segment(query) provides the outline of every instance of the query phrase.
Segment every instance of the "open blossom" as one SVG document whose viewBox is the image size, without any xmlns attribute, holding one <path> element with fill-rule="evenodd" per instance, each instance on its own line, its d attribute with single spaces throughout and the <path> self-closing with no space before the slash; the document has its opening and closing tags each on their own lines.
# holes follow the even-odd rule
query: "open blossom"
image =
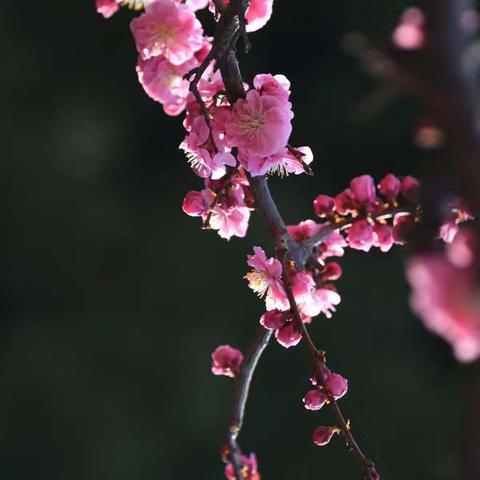
<svg viewBox="0 0 480 480">
<path fill-rule="evenodd" d="M 97 13 L 101 14 L 104 18 L 109 18 L 115 14 L 119 9 L 119 4 L 120 3 L 115 0 L 96 0 L 96 7 Z"/>
<path fill-rule="evenodd" d="M 143 59 L 148 59 L 162 54 L 170 62 L 175 65 L 179 65 L 191 59 L 196 51 L 203 47 L 202 26 L 191 10 L 185 5 L 181 4 L 177 5 L 173 0 L 156 0 L 146 6 L 145 12 L 131 21 L 130 27 L 135 40 L 137 49 Z"/>
<path fill-rule="evenodd" d="M 447 255 L 436 253 L 421 254 L 412 258 L 407 265 L 407 277 L 412 287 L 411 300 L 411 305 L 416 314 L 422 319 L 428 329 L 441 336 L 452 345 L 456 358 L 463 362 L 469 362 L 480 358 L 480 298 L 478 294 L 476 281 L 475 268 L 473 261 L 474 256 L 468 245 L 463 240 L 461 235 L 458 235 L 448 247 Z"/>
<path fill-rule="evenodd" d="M 256 90 L 250 90 L 247 94 L 245 99 L 240 99 L 235 103 L 229 119 L 226 124 L 227 139 L 229 146 L 239 148 L 243 154 L 267 157 L 277 152 L 287 144 L 292 129 L 291 125 L 292 113 L 290 107 L 276 97 L 269 95 L 262 95 Z"/>
<path fill-rule="evenodd" d="M 289 309 L 289 305 L 282 279 L 282 266 L 279 260 L 272 257 L 267 259 L 265 252 L 261 247 L 254 247 L 254 255 L 248 255 L 247 264 L 254 269 L 245 276 L 249 283 L 250 288 L 262 298 L 266 294 L 265 300 L 267 310 L 277 310 L 284 311 Z"/>
<path fill-rule="evenodd" d="M 258 176 L 268 174 L 277 174 L 280 176 L 285 176 L 291 173 L 298 175 L 305 172 L 305 166 L 308 166 L 313 160 L 313 153 L 309 147 L 306 146 L 293 149 L 287 148 L 282 148 L 272 155 L 264 156 L 253 155 L 248 151 L 240 151 L 239 160 L 244 168 L 253 176 Z"/>
<path fill-rule="evenodd" d="M 251 453 L 248 457 L 241 455 L 240 460 L 242 467 L 242 475 L 245 480 L 260 480 L 260 475 L 258 472 L 258 466 L 255 454 Z M 232 463 L 228 463 L 225 469 L 225 475 L 228 480 L 237 480 L 234 467 Z"/>
<path fill-rule="evenodd" d="M 288 102 L 290 94 L 290 81 L 283 75 L 279 74 L 275 75 L 267 74 L 257 74 L 253 80 L 254 87 L 263 95 L 269 95 L 277 98 L 284 103 Z"/>
<path fill-rule="evenodd" d="M 242 353 L 240 350 L 233 348 L 228 345 L 223 345 L 216 348 L 216 349 L 212 354 L 212 365 L 211 370 L 214 375 L 222 375 L 231 377 L 235 377 L 239 373 L 241 364 L 242 364 L 244 358 Z"/>
<path fill-rule="evenodd" d="M 348 241 L 351 248 L 368 252 L 373 245 L 375 238 L 373 226 L 369 222 L 365 220 L 356 220 L 348 230 Z"/>
<path fill-rule="evenodd" d="M 341 298 L 337 291 L 331 288 L 318 288 L 312 292 L 307 296 L 302 297 L 298 302 L 300 311 L 305 315 L 309 317 L 314 317 L 322 313 L 328 318 L 332 318 L 332 312 L 336 311 L 336 306 L 341 302 Z"/>
<path fill-rule="evenodd" d="M 246 28 L 247 32 L 252 32 L 260 29 L 267 23 L 271 16 L 272 12 L 273 0 L 251 0 L 248 8 L 246 14 L 246 18 L 248 23 Z"/>
</svg>

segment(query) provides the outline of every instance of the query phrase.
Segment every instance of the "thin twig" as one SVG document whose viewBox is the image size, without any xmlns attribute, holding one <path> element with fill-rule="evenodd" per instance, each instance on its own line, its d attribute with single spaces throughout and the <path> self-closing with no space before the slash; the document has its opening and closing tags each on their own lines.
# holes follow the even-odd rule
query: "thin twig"
<svg viewBox="0 0 480 480">
<path fill-rule="evenodd" d="M 241 472 L 242 464 L 240 459 L 241 451 L 237 441 L 243 425 L 246 405 L 249 395 L 251 383 L 258 363 L 272 336 L 272 331 L 266 329 L 260 326 L 257 334 L 242 365 L 239 376 L 235 379 L 235 387 L 229 424 L 228 433 L 228 437 L 229 457 L 233 465 L 236 474 L 237 480 L 245 480 Z"/>
</svg>

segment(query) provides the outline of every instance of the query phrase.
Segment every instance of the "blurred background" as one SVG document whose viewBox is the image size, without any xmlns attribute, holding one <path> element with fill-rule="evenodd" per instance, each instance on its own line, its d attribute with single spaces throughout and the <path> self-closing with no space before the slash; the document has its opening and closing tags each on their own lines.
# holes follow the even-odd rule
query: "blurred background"
<svg viewBox="0 0 480 480">
<path fill-rule="evenodd" d="M 96 14 L 93 0 L 52 1 L 44 2 L 3 2 L 0 17 L 1 196 L 3 231 L 1 236 L 0 411 L 0 478 L 66 480 L 210 480 L 223 478 L 219 450 L 224 439 L 232 386 L 230 381 L 210 374 L 210 353 L 217 345 L 226 343 L 245 350 L 256 329 L 263 305 L 245 284 L 246 256 L 258 243 L 273 252 L 262 223 L 254 216 L 248 238 L 226 242 L 180 211 L 185 192 L 202 186 L 177 148 L 184 135 L 180 118 L 169 118 L 144 93 L 135 76 L 136 52 L 127 26 L 132 13 L 123 10 L 108 22 Z M 385 480 L 460 480 L 462 447 L 468 415 L 469 368 L 457 365 L 444 341 L 430 335 L 409 310 L 403 269 L 404 251 L 396 247 L 388 254 L 351 252 L 341 260 L 345 276 L 337 283 L 344 300 L 333 319 L 316 319 L 311 330 L 319 346 L 329 351 L 329 364 L 350 380 L 350 394 L 341 401 L 359 442 L 375 460 Z M 391 95 L 367 75 L 343 47 L 346 33 L 360 31 L 372 38 L 387 40 L 407 2 L 398 0 L 284 2 L 276 0 L 271 23 L 251 37 L 253 49 L 240 57 L 247 81 L 257 72 L 283 73 L 293 82 L 294 145 L 310 145 L 315 153 L 314 177 L 273 178 L 270 185 L 289 224 L 312 217 L 312 201 L 319 192 L 334 195 L 345 188 L 351 177 L 369 172 L 378 179 L 386 173 L 420 175 L 428 154 L 417 147 L 412 137 L 423 112 L 405 97 Z M 339 438 L 323 449 L 311 443 L 312 428 L 330 421 L 329 412 L 306 412 L 301 399 L 309 387 L 309 362 L 302 348 L 285 350 L 274 342 L 264 356 L 255 379 L 241 442 L 246 452 L 256 451 L 264 480 L 309 479 L 333 480 L 362 478 L 358 468 Z"/>
</svg>

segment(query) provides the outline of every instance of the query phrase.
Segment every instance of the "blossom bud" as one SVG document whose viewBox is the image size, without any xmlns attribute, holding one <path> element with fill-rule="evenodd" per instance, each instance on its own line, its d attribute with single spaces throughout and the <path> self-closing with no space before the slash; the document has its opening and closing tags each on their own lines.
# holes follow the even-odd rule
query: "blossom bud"
<svg viewBox="0 0 480 480">
<path fill-rule="evenodd" d="M 319 426 L 313 431 L 312 439 L 315 444 L 319 446 L 324 446 L 328 444 L 333 436 L 337 431 L 337 427 L 323 426 Z"/>
<path fill-rule="evenodd" d="M 333 198 L 327 195 L 323 195 L 321 194 L 316 197 L 314 201 L 314 209 L 317 216 L 321 217 L 325 217 L 330 216 L 332 212 L 335 204 Z"/>
<path fill-rule="evenodd" d="M 342 273 L 342 269 L 340 265 L 336 262 L 328 262 L 330 263 L 326 263 L 325 268 L 321 274 L 321 277 L 323 281 L 333 281 L 337 280 L 341 277 Z"/>
<path fill-rule="evenodd" d="M 296 327 L 292 322 L 285 323 L 285 325 L 275 332 L 275 336 L 278 342 L 279 343 L 286 348 L 292 347 L 297 345 L 300 341 L 302 337 L 301 333 L 300 333 Z"/>
<path fill-rule="evenodd" d="M 265 328 L 269 330 L 278 330 L 286 324 L 288 316 L 290 312 L 284 312 L 277 310 L 271 310 L 263 314 L 260 319 L 260 324 Z"/>
<path fill-rule="evenodd" d="M 239 373 L 241 364 L 242 364 L 244 358 L 242 353 L 240 350 L 233 348 L 228 345 L 224 345 L 216 348 L 216 350 L 211 354 L 212 362 L 211 372 L 215 375 L 225 375 L 233 378 Z"/>
<path fill-rule="evenodd" d="M 406 176 L 402 179 L 402 183 L 401 190 L 403 195 L 409 200 L 413 203 L 418 203 L 420 194 L 420 182 L 415 178 L 411 176 Z"/>
<path fill-rule="evenodd" d="M 326 402 L 327 398 L 325 394 L 317 390 L 309 390 L 303 399 L 304 406 L 308 410 L 316 411 L 321 409 Z"/>
<path fill-rule="evenodd" d="M 197 217 L 202 215 L 207 212 L 208 208 L 205 203 L 204 199 L 201 193 L 196 191 L 191 191 L 187 193 L 187 194 L 183 202 L 182 208 L 185 213 L 190 216 Z"/>
<path fill-rule="evenodd" d="M 391 174 L 387 174 L 379 183 L 378 187 L 381 194 L 386 198 L 388 202 L 393 203 L 395 202 L 398 195 L 401 189 L 401 181 L 395 175 Z"/>
<path fill-rule="evenodd" d="M 362 175 L 351 180 L 350 187 L 354 198 L 356 202 L 360 205 L 364 206 L 368 206 L 374 203 L 376 199 L 376 190 L 373 178 L 369 175 Z"/>
<path fill-rule="evenodd" d="M 374 232 L 372 225 L 365 220 L 356 220 L 348 230 L 348 241 L 351 248 L 368 252 L 373 244 L 375 239 Z"/>
<path fill-rule="evenodd" d="M 347 393 L 348 389 L 348 381 L 344 377 L 340 375 L 335 373 L 330 373 L 324 380 L 324 384 L 329 394 L 336 399 L 343 397 Z"/>
<path fill-rule="evenodd" d="M 350 189 L 346 189 L 336 196 L 334 202 L 336 211 L 341 215 L 346 215 L 353 212 L 355 209 L 355 202 L 353 194 Z"/>
<path fill-rule="evenodd" d="M 379 247 L 382 252 L 386 252 L 390 250 L 394 242 L 392 233 L 393 229 L 390 225 L 377 223 L 374 227 L 374 231 L 375 237 L 374 246 Z"/>
</svg>

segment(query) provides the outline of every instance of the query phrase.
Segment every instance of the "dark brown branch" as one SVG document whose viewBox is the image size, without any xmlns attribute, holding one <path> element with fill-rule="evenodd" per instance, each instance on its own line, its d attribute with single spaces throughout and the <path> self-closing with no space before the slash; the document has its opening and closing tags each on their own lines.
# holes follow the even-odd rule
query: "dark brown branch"
<svg viewBox="0 0 480 480">
<path fill-rule="evenodd" d="M 268 344 L 272 335 L 272 331 L 267 330 L 260 326 L 256 337 L 244 361 L 239 375 L 235 381 L 235 387 L 228 432 L 228 442 L 229 456 L 235 470 L 237 480 L 244 480 L 241 471 L 242 465 L 240 459 L 241 451 L 237 443 L 237 439 L 241 431 L 244 420 L 246 406 L 254 373 L 260 358 Z"/>
</svg>

